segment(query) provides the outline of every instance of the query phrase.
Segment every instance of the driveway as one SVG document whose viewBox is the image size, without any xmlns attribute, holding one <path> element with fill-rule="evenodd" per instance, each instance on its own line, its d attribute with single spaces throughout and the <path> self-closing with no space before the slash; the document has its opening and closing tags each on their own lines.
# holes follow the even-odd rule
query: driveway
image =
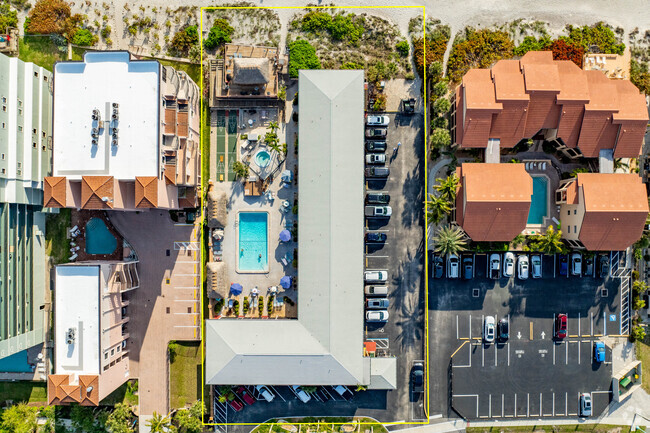
<svg viewBox="0 0 650 433">
<path fill-rule="evenodd" d="M 170 219 L 168 210 L 153 210 L 142 212 L 109 212 L 110 220 L 135 250 L 139 259 L 140 288 L 128 293 L 130 321 L 127 326 L 130 335 L 128 343 L 131 376 L 139 378 L 140 415 L 151 415 L 154 411 L 163 414 L 169 413 L 167 344 L 171 340 L 197 340 L 201 339 L 200 314 L 200 249 L 197 241 L 200 225 L 177 225 Z"/>
</svg>

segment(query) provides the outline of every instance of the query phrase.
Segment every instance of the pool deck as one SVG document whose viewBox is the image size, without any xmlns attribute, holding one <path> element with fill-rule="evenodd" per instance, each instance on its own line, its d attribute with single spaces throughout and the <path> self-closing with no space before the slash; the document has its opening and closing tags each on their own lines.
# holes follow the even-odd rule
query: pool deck
<svg viewBox="0 0 650 433">
<path fill-rule="evenodd" d="M 290 260 L 285 267 L 281 261 L 288 252 L 291 256 L 298 246 L 294 239 L 285 243 L 279 241 L 279 233 L 284 229 L 287 222 L 297 223 L 297 216 L 292 213 L 291 209 L 297 196 L 297 157 L 294 153 L 294 136 L 297 132 L 297 124 L 291 120 L 293 92 L 288 96 L 286 118 L 290 120 L 286 123 L 279 122 L 278 136 L 280 143 L 287 143 L 287 157 L 277 168 L 267 189 L 273 193 L 273 200 L 267 199 L 265 195 L 251 196 L 244 194 L 244 186 L 241 181 L 225 182 L 214 182 L 212 188 L 218 192 L 224 191 L 228 198 L 227 209 L 228 213 L 224 231 L 224 238 L 222 242 L 223 260 L 227 265 L 227 282 L 240 283 L 243 287 L 242 294 L 236 297 L 242 306 L 244 296 L 250 296 L 251 289 L 258 286 L 260 296 L 267 300 L 269 287 L 278 286 L 278 296 L 287 296 L 296 302 L 298 293 L 292 288 L 285 290 L 279 286 L 280 280 L 285 275 L 296 277 L 298 272 Z M 237 272 L 236 268 L 238 251 L 237 241 L 238 235 L 237 216 L 239 212 L 250 212 L 252 211 L 265 211 L 269 212 L 268 227 L 269 241 L 268 252 L 269 272 L 261 273 Z M 289 187 L 280 188 L 281 181 L 280 174 L 285 168 L 294 172 L 294 179 Z M 284 308 L 287 317 L 296 317 L 296 308 Z M 290 202 L 289 211 L 282 212 L 282 204 L 285 200 Z M 215 170 L 214 164 L 211 168 L 211 179 Z M 241 132 L 249 133 L 252 131 L 248 128 Z M 253 154 L 260 147 L 256 145 Z"/>
<path fill-rule="evenodd" d="M 124 255 L 123 244 L 123 237 L 110 221 L 110 217 L 103 211 L 99 210 L 84 210 L 82 213 L 72 209 L 71 218 L 72 227 L 78 226 L 81 232 L 77 237 L 69 239 L 81 248 L 75 253 L 79 256 L 74 261 L 106 260 L 107 261 L 114 260 L 122 260 Z M 99 218 L 105 223 L 110 233 L 116 238 L 117 244 L 115 251 L 111 254 L 97 254 L 95 255 L 86 253 L 85 231 L 87 222 L 93 218 Z"/>
<path fill-rule="evenodd" d="M 560 177 L 551 160 L 544 158 L 538 159 L 523 159 L 521 162 L 525 164 L 526 170 L 532 177 L 543 177 L 547 179 L 547 214 L 541 224 L 527 224 L 524 234 L 538 234 L 545 231 L 550 225 L 555 225 L 553 218 L 559 219 L 559 207 L 555 205 L 554 199 L 556 190 L 560 181 Z"/>
</svg>

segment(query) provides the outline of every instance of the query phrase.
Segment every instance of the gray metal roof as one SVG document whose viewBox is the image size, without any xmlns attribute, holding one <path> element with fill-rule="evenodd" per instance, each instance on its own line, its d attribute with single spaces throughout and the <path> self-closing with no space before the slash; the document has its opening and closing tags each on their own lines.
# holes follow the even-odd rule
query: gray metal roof
<svg viewBox="0 0 650 433">
<path fill-rule="evenodd" d="M 298 320 L 208 320 L 206 324 L 206 380 L 207 384 L 334 385 L 370 384 L 371 365 L 363 359 L 363 229 L 364 165 L 363 71 L 347 70 L 300 70 L 299 91 L 301 100 L 299 129 L 300 139 L 299 164 L 300 168 L 298 258 Z M 396 382 L 393 376 L 386 383 Z"/>
</svg>

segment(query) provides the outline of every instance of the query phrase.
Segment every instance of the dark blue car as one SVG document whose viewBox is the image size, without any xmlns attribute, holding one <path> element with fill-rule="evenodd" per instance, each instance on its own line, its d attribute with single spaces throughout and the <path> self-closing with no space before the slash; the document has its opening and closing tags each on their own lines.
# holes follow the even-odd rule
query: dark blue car
<svg viewBox="0 0 650 433">
<path fill-rule="evenodd" d="M 559 257 L 559 274 L 562 276 L 566 276 L 568 272 L 568 258 L 566 254 L 560 254 Z"/>
</svg>

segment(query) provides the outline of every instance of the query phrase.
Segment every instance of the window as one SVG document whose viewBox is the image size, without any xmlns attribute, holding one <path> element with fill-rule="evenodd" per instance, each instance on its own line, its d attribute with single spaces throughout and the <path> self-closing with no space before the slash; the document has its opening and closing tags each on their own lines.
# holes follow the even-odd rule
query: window
<svg viewBox="0 0 650 433">
<path fill-rule="evenodd" d="M 1 159 L 4 160 L 5 160 L 5 155 L 3 152 L 1 155 Z"/>
<path fill-rule="evenodd" d="M 567 214 L 570 215 L 570 210 L 569 211 L 568 209 Z"/>
<path fill-rule="evenodd" d="M 577 213 L 577 209 L 574 209 L 574 215 L 578 214 Z"/>
<path fill-rule="evenodd" d="M 6 174 L 6 169 L 4 168 L 2 168 L 1 171 L 2 174 Z"/>
<path fill-rule="evenodd" d="M 20 162 L 18 162 L 17 165 L 18 168 L 21 168 L 22 167 L 22 163 Z"/>
<path fill-rule="evenodd" d="M 3 112 L 6 112 L 7 110 L 7 106 L 5 105 L 4 104 L 2 108 Z"/>
<path fill-rule="evenodd" d="M 2 103 L 6 103 L 7 101 L 6 97 L 2 97 Z"/>
<path fill-rule="evenodd" d="M 37 148 L 37 143 L 35 142 L 33 142 L 33 148 Z"/>
<path fill-rule="evenodd" d="M 36 128 L 33 129 L 33 134 L 36 134 L 37 132 Z"/>
<path fill-rule="evenodd" d="M 44 130 L 42 133 L 43 138 L 47 137 L 46 136 L 46 134 Z"/>
<path fill-rule="evenodd" d="M 45 76 L 43 78 L 46 83 L 48 80 L 48 78 L 49 77 Z"/>
<path fill-rule="evenodd" d="M 568 226 L 568 232 L 570 235 L 571 231 L 571 226 Z"/>
<path fill-rule="evenodd" d="M 112 357 L 114 355 L 115 351 L 115 349 L 111 349 L 110 353 Z"/>
<path fill-rule="evenodd" d="M 22 126 L 18 126 L 18 131 L 21 132 L 23 131 L 23 127 Z"/>
<path fill-rule="evenodd" d="M 19 168 L 17 171 L 17 175 L 20 176 L 22 175 L 22 172 Z"/>
<path fill-rule="evenodd" d="M 34 76 L 36 77 L 40 76 L 38 74 L 38 72 L 34 72 Z"/>
<path fill-rule="evenodd" d="M 22 108 L 19 108 L 18 111 L 19 115 L 23 116 L 21 115 L 23 115 L 23 111 Z"/>
<path fill-rule="evenodd" d="M 119 353 L 121 350 L 121 346 L 117 346 L 116 348 L 116 352 Z"/>
<path fill-rule="evenodd" d="M 23 102 L 19 99 L 18 100 L 18 106 L 21 107 L 23 106 Z"/>
<path fill-rule="evenodd" d="M 2 128 L 5 129 L 6 127 L 6 125 L 3 121 L 2 126 Z"/>
<path fill-rule="evenodd" d="M 574 225 L 574 233 L 577 234 L 577 225 Z"/>
<path fill-rule="evenodd" d="M 45 151 L 46 150 L 46 146 L 44 145 L 42 145 L 42 151 Z"/>
<path fill-rule="evenodd" d="M 104 352 L 104 359 L 108 359 L 108 352 L 106 352 L 108 351 Z"/>
</svg>

